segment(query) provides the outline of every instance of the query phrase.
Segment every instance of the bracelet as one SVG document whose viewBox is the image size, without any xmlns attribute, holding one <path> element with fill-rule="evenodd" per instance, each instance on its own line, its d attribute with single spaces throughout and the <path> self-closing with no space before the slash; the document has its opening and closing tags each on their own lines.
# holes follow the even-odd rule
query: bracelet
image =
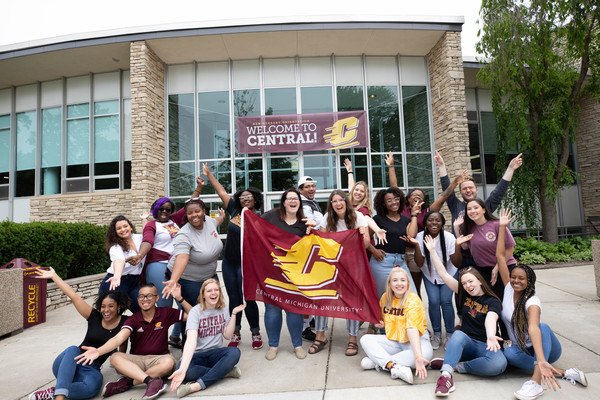
<svg viewBox="0 0 600 400">
<path fill-rule="evenodd" d="M 353 174 L 353 171 L 349 171 L 349 172 L 346 173 L 348 174 Z"/>
<path fill-rule="evenodd" d="M 176 299 L 177 302 L 180 303 L 184 302 L 185 300 L 186 299 L 182 298 L 179 300 Z"/>
</svg>

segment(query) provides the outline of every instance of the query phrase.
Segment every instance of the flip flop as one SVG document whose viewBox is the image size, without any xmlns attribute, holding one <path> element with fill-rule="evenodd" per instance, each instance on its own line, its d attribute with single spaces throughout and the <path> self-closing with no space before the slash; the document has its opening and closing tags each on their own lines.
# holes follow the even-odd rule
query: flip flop
<svg viewBox="0 0 600 400">
<path fill-rule="evenodd" d="M 318 340 L 316 338 L 309 348 L 308 351 L 309 354 L 315 354 L 323 350 L 328 343 L 328 339 L 322 340 Z"/>
<path fill-rule="evenodd" d="M 353 342 L 348 342 L 347 347 L 345 351 L 345 355 L 348 356 L 354 356 L 358 354 L 358 344 Z"/>
</svg>

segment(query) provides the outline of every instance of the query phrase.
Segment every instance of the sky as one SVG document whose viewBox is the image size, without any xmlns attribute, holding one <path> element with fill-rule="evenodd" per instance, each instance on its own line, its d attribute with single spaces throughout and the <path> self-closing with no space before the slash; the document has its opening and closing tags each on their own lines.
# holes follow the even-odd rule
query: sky
<svg viewBox="0 0 600 400">
<path fill-rule="evenodd" d="M 463 16 L 465 21 L 463 26 L 462 39 L 463 56 L 476 56 L 475 45 L 477 41 L 479 0 L 426 0 L 422 1 L 402 0 L 304 0 L 297 1 L 283 0 L 228 0 L 215 2 L 198 0 L 105 0 L 98 2 L 92 2 L 77 0 L 3 0 L 2 8 L 4 16 L 0 25 L 0 51 L 12 48 L 16 43 L 35 44 L 39 41 L 57 37 L 92 32 L 119 30 L 128 30 L 132 28 L 185 23 L 193 26 L 205 21 L 212 21 L 276 17 L 294 20 L 294 16 L 334 15 L 373 16 Z"/>
</svg>

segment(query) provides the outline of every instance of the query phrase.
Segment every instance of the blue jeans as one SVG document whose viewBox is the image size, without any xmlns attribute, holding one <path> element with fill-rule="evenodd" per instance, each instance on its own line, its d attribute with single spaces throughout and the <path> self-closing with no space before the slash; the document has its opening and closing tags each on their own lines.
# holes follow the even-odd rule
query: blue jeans
<svg viewBox="0 0 600 400">
<path fill-rule="evenodd" d="M 99 392 L 102 386 L 103 377 L 100 371 L 100 367 L 96 364 L 88 365 L 78 365 L 74 358 L 82 353 L 78 346 L 71 346 L 66 349 L 55 359 L 52 369 L 56 378 L 55 395 L 63 395 L 70 399 L 88 399 L 96 396 Z"/>
<path fill-rule="evenodd" d="M 493 352 L 486 349 L 486 343 L 471 338 L 461 331 L 455 331 L 448 342 L 443 364 L 441 370 L 452 374 L 459 361 L 464 369 L 464 371 L 458 371 L 481 376 L 496 376 L 502 373 L 506 369 L 507 361 L 502 351 Z"/>
<path fill-rule="evenodd" d="M 378 299 L 385 292 L 387 279 L 390 272 L 394 266 L 398 265 L 407 272 L 409 278 L 412 291 L 416 292 L 416 288 L 408 267 L 406 263 L 404 254 L 386 253 L 383 261 L 379 261 L 373 256 L 371 256 L 370 263 L 371 270 L 376 286 Z"/>
<path fill-rule="evenodd" d="M 203 390 L 215 383 L 223 379 L 228 372 L 230 372 L 239 361 L 241 353 L 238 348 L 230 347 L 219 347 L 195 352 L 185 375 L 184 382 L 189 382 L 194 381 L 198 382 Z"/>
<path fill-rule="evenodd" d="M 528 346 L 527 351 L 523 351 L 517 344 L 513 342 L 512 346 L 505 349 L 504 354 L 509 364 L 516 367 L 524 370 L 530 373 L 534 372 L 534 363 L 536 359 L 533 348 Z M 545 358 L 549 363 L 553 363 L 560 358 L 562 351 L 561 345 L 558 339 L 547 324 L 540 323 L 540 327 L 542 338 L 542 346 Z"/>
<path fill-rule="evenodd" d="M 320 332 L 324 332 L 328 330 L 328 321 L 329 317 L 321 316 L 315 316 L 315 331 Z M 347 319 L 346 322 L 347 334 L 353 336 L 357 336 L 360 326 L 361 322 L 356 320 L 351 320 Z"/>
<path fill-rule="evenodd" d="M 229 299 L 229 311 L 231 315 L 233 309 L 243 303 L 242 282 L 242 274 L 241 265 L 232 264 L 224 258 L 222 264 L 222 273 L 225 286 Z M 259 333 L 260 329 L 259 324 L 259 314 L 258 307 L 255 301 L 248 300 L 244 311 L 252 333 L 255 334 Z M 236 318 L 236 331 L 240 332 L 241 326 L 241 313 L 237 313 Z"/>
<path fill-rule="evenodd" d="M 116 291 L 126 293 L 129 297 L 131 301 L 130 310 L 133 314 L 134 313 L 139 310 L 139 306 L 137 302 L 137 298 L 141 282 L 141 275 L 121 275 L 121 284 L 115 289 Z M 99 290 L 99 296 L 100 296 L 109 291 L 110 285 L 107 280 L 115 275 L 108 273 L 103 279 L 100 285 Z"/>
<path fill-rule="evenodd" d="M 451 289 L 444 284 L 436 284 L 431 282 L 426 277 L 423 279 L 428 299 L 428 310 L 434 334 L 440 335 L 442 330 L 441 319 L 443 314 L 444 323 L 447 335 L 453 333 L 455 329 L 455 317 L 453 303 L 453 293 Z"/>
<path fill-rule="evenodd" d="M 167 262 L 151 262 L 146 267 L 146 282 L 151 283 L 156 287 L 158 295 L 157 307 L 173 307 L 173 301 L 172 297 L 166 299 L 162 297 L 162 292 L 164 287 L 163 282 L 167 280 L 165 273 L 167 269 Z"/>
<path fill-rule="evenodd" d="M 282 309 L 274 305 L 265 302 L 265 307 L 264 322 L 268 337 L 268 343 L 270 347 L 278 347 L 279 343 L 282 324 Z M 302 341 L 303 315 L 286 311 L 286 322 L 291 338 L 292 344 L 294 348 L 302 346 Z"/>
</svg>

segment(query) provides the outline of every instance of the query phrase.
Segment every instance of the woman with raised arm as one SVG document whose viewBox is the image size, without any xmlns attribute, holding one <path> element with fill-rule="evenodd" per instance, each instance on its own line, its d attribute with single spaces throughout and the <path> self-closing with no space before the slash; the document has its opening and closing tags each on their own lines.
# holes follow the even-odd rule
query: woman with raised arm
<svg viewBox="0 0 600 400">
<path fill-rule="evenodd" d="M 263 214 L 262 218 L 288 233 L 301 237 L 305 236 L 307 232 L 307 227 L 314 226 L 316 221 L 306 219 L 303 212 L 300 194 L 297 190 L 292 188 L 283 192 L 280 199 L 280 206 Z M 282 325 L 282 309 L 275 305 L 265 302 L 265 307 L 264 322 L 268 337 L 269 348 L 264 357 L 270 361 L 274 360 L 277 356 L 281 329 Z M 299 359 L 303 359 L 308 355 L 302 347 L 303 315 L 286 311 L 286 323 L 291 339 L 295 356 Z"/>
<path fill-rule="evenodd" d="M 366 216 L 371 216 L 373 210 L 372 209 L 368 186 L 366 182 L 360 181 L 355 182 L 354 177 L 354 173 L 352 169 L 352 162 L 348 158 L 344 159 L 344 163 L 348 176 L 348 185 L 349 191 L 348 195 L 351 203 L 354 209 Z"/>
<path fill-rule="evenodd" d="M 141 275 L 144 259 L 141 259 L 139 263 L 132 265 L 129 261 L 135 260 L 139 252 L 142 240 L 142 235 L 134 233 L 134 226 L 124 215 L 118 215 L 111 221 L 107 230 L 105 245 L 110 257 L 111 263 L 106 275 L 102 281 L 99 288 L 99 294 L 102 295 L 110 290 L 114 290 L 126 293 L 130 299 L 137 299 L 139 288 L 141 284 Z M 139 307 L 135 301 L 131 301 L 130 309 L 132 313 L 138 311 Z"/>
<path fill-rule="evenodd" d="M 370 245 L 366 217 L 361 213 L 356 212 L 351 205 L 347 195 L 341 190 L 335 190 L 330 194 L 327 206 L 327 211 L 320 223 L 321 231 L 326 232 L 342 232 L 351 229 L 359 229 L 363 239 L 365 246 Z M 309 354 L 315 354 L 323 350 L 328 343 L 325 333 L 328 329 L 328 317 L 320 316 L 315 316 L 315 325 L 316 337 L 313 343 L 308 350 Z M 358 354 L 358 345 L 357 338 L 360 322 L 355 320 L 347 320 L 346 325 L 348 336 L 348 342 L 345 352 L 346 356 L 353 356 Z"/>
<path fill-rule="evenodd" d="M 57 274 L 52 267 L 47 269 L 39 268 L 35 271 L 38 279 L 51 279 L 56 285 L 72 302 L 77 311 L 87 322 L 87 330 L 82 343 L 78 346 L 71 346 L 65 349 L 55 360 L 52 367 L 56 380 L 55 386 L 45 389 L 36 391 L 29 396 L 29 400 L 64 399 L 87 399 L 95 397 L 100 391 L 102 387 L 103 376 L 100 370 L 102 365 L 111 354 L 106 354 L 88 365 L 77 364 L 75 357 L 83 353 L 81 346 L 88 346 L 99 347 L 118 333 L 126 319 L 122 314 L 129 306 L 130 300 L 124 292 L 110 291 L 100 294 L 92 307 L 83 299 L 65 282 Z"/>
<path fill-rule="evenodd" d="M 223 207 L 230 217 L 227 233 L 227 237 L 223 254 L 222 271 L 223 278 L 229 301 L 229 311 L 233 314 L 233 309 L 244 302 L 242 288 L 241 247 L 241 213 L 244 207 L 255 213 L 260 213 L 263 203 L 262 194 L 258 189 L 250 187 L 246 189 L 240 189 L 231 197 L 209 169 L 207 163 L 203 163 L 203 174 L 207 176 L 209 182 L 213 187 L 223 203 Z M 259 312 L 256 302 L 248 300 L 246 304 L 245 313 L 252 335 L 252 349 L 257 350 L 263 347 L 259 324 Z M 236 315 L 236 329 L 228 346 L 237 347 L 241 339 L 241 312 Z"/>
<path fill-rule="evenodd" d="M 212 278 L 205 281 L 202 285 L 197 303 L 190 311 L 187 318 L 187 338 L 183 350 L 182 357 L 171 377 L 171 390 L 176 392 L 178 399 L 192 393 L 207 389 L 211 385 L 221 380 L 225 377 L 241 377 L 241 371 L 236 365 L 240 358 L 241 352 L 237 347 L 223 347 L 223 339 L 230 340 L 235 331 L 235 316 L 245 308 L 244 303 L 235 307 L 230 318 L 218 281 Z"/>
<path fill-rule="evenodd" d="M 431 369 L 441 369 L 441 374 L 437 381 L 435 396 L 447 396 L 455 390 L 453 372 L 466 373 L 482 376 L 496 376 L 502 373 L 506 368 L 507 362 L 502 352 L 500 344 L 501 339 L 498 335 L 498 322 L 502 309 L 502 303 L 476 269 L 472 267 L 462 269 L 459 273 L 459 281 L 450 275 L 437 254 L 435 240 L 429 236 L 425 236 L 424 243 L 430 254 L 431 262 L 442 279 L 451 290 L 459 295 L 459 302 L 456 306 L 461 308 L 463 317 L 461 330 L 455 331 L 447 343 L 444 359 L 432 359 L 431 364 Z M 471 235 L 456 238 L 459 245 L 471 239 Z"/>
<path fill-rule="evenodd" d="M 549 326 L 541 321 L 541 301 L 535 294 L 536 275 L 532 268 L 523 264 L 517 264 L 510 272 L 506 262 L 505 237 L 512 219 L 510 210 L 503 210 L 500 215 L 496 254 L 499 271 L 502 280 L 505 285 L 502 315 L 510 340 L 504 347 L 504 354 L 509 364 L 533 374 L 530 380 L 526 381 L 519 390 L 514 393 L 516 398 L 522 400 L 534 400 L 543 394 L 544 390 L 542 382 L 548 387 L 554 390 L 560 387 L 556 379 L 557 375 L 574 384 L 579 383 L 587 387 L 587 380 L 585 374 L 577 368 L 562 369 L 551 365 L 558 360 L 562 352 L 561 344 Z"/>
<path fill-rule="evenodd" d="M 424 244 L 424 238 L 429 235 L 435 242 L 435 250 L 438 257 L 442 262 L 448 274 L 454 277 L 457 272 L 457 265 L 461 264 L 462 258 L 460 248 L 453 234 L 444 230 L 445 218 L 443 214 L 435 210 L 426 214 L 424 219 L 425 229 L 417 234 L 415 239 L 406 238 L 415 246 L 415 262 L 422 270 L 428 301 L 428 309 L 433 331 L 431 342 L 433 349 L 438 349 L 442 343 L 442 317 L 443 315 L 446 334 L 443 344 L 447 343 L 455 329 L 455 313 L 452 300 L 453 292 L 444 282 L 433 266 L 428 248 Z"/>
<path fill-rule="evenodd" d="M 378 327 L 385 328 L 385 335 L 369 334 L 362 336 L 360 342 L 367 356 L 361 360 L 361 367 L 366 370 L 378 368 L 385 371 L 389 371 L 392 379 L 400 379 L 410 384 L 414 382 L 411 368 L 415 368 L 416 375 L 421 379 L 425 379 L 427 375 L 426 367 L 433 354 L 433 350 L 430 343 L 423 303 L 416 293 L 410 291 L 410 282 L 407 271 L 395 266 L 387 277 L 386 292 L 381 296 L 380 303 L 383 319 Z"/>
</svg>

